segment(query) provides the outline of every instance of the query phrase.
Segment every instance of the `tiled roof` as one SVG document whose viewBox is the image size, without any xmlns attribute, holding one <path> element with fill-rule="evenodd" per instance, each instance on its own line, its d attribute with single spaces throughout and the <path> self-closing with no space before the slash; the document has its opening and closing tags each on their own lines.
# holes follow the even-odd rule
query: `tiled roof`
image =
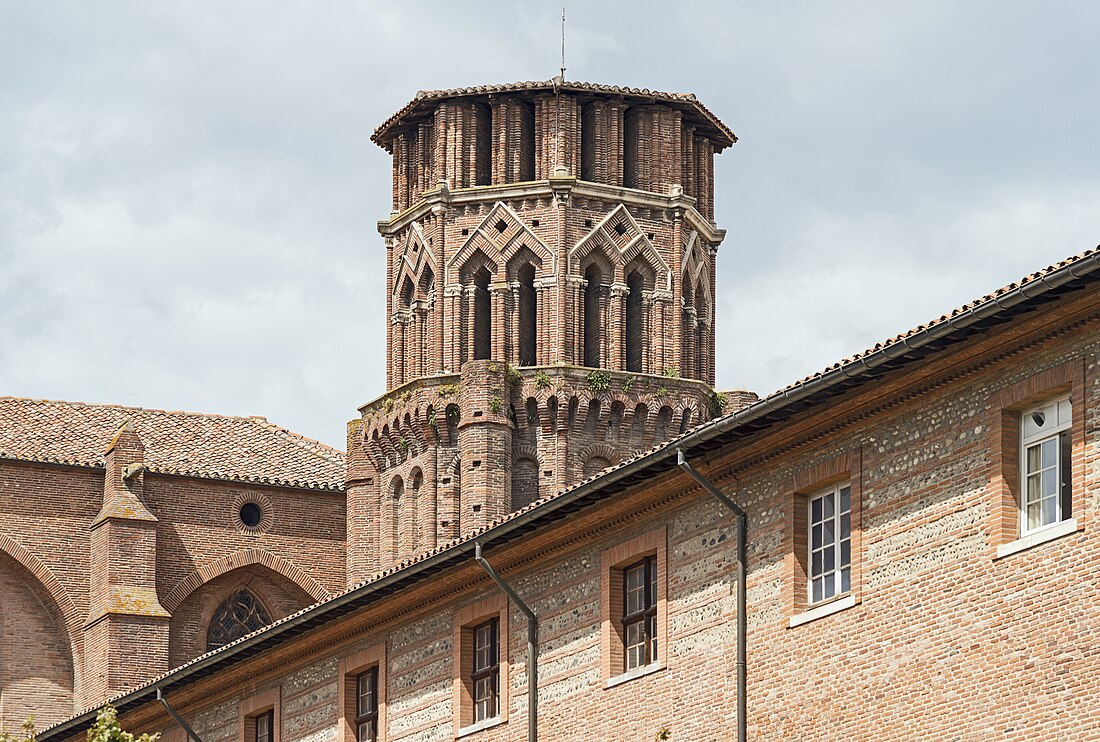
<svg viewBox="0 0 1100 742">
<path fill-rule="evenodd" d="M 672 93 L 646 89 L 581 82 L 567 81 L 561 85 L 561 90 L 567 92 L 594 93 L 609 95 L 619 95 L 630 98 L 662 101 L 695 111 L 698 117 L 714 128 L 712 134 L 721 146 L 729 146 L 738 140 L 733 132 L 691 93 Z M 420 90 L 413 99 L 378 127 L 370 139 L 383 147 L 388 139 L 388 134 L 400 121 L 421 108 L 427 108 L 427 103 L 449 98 L 482 95 L 497 93 L 545 91 L 554 89 L 554 81 L 526 81 L 522 82 L 465 87 L 439 90 Z"/>
<path fill-rule="evenodd" d="M 12 397 L 0 397 L 0 458 L 95 467 L 103 466 L 106 447 L 122 424 L 129 419 L 145 447 L 145 464 L 149 472 L 337 491 L 343 490 L 345 463 L 343 452 L 282 428 L 261 417 L 242 417 Z"/>
</svg>

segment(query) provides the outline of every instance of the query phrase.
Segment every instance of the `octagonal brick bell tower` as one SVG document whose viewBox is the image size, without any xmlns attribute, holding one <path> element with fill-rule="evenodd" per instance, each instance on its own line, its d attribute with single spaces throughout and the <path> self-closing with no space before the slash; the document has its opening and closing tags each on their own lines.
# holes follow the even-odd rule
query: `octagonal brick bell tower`
<svg viewBox="0 0 1100 742">
<path fill-rule="evenodd" d="M 704 421 L 719 410 L 713 390 L 715 254 L 725 234 L 713 222 L 713 157 L 737 139 L 695 96 L 581 83 L 537 82 L 422 92 L 376 130 L 371 139 L 393 155 L 393 211 L 378 226 L 387 250 L 387 393 L 362 407 L 348 432 L 348 578 L 350 584 L 530 504 Z"/>
</svg>

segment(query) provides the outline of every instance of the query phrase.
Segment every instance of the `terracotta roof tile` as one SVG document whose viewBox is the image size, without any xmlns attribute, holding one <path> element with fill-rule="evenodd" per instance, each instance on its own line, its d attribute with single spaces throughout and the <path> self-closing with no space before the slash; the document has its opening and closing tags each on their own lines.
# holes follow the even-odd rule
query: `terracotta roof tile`
<svg viewBox="0 0 1100 742">
<path fill-rule="evenodd" d="M 699 117 L 713 127 L 714 133 L 723 146 L 729 146 L 737 141 L 736 135 L 714 114 L 691 93 L 665 92 L 647 89 L 582 82 L 566 81 L 561 87 L 562 91 L 588 92 L 658 100 L 688 107 L 697 111 Z M 527 92 L 553 90 L 553 81 L 527 81 L 436 90 L 422 90 L 408 103 L 375 129 L 371 141 L 386 147 L 387 133 L 401 120 L 429 102 L 450 98 L 510 92 Z"/>
<path fill-rule="evenodd" d="M 261 417 L 242 417 L 4 396 L 0 398 L 0 458 L 99 467 L 104 465 L 104 452 L 113 435 L 126 420 L 130 420 L 145 446 L 145 465 L 150 472 L 338 491 L 343 489 L 345 461 L 343 452 L 280 427 Z"/>
</svg>

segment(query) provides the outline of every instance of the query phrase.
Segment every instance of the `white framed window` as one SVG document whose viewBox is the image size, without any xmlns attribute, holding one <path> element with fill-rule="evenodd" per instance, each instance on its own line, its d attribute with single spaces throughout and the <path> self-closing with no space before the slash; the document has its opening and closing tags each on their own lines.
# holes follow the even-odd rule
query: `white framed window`
<svg viewBox="0 0 1100 742">
<path fill-rule="evenodd" d="M 809 560 L 808 601 L 811 606 L 851 591 L 851 483 L 842 483 L 808 498 L 808 534 Z"/>
<path fill-rule="evenodd" d="M 1025 411 L 1021 416 L 1020 437 L 1021 482 L 1020 513 L 1020 532 L 1022 536 L 1071 518 L 1071 422 L 1072 412 L 1070 400 L 1067 396 Z"/>
</svg>

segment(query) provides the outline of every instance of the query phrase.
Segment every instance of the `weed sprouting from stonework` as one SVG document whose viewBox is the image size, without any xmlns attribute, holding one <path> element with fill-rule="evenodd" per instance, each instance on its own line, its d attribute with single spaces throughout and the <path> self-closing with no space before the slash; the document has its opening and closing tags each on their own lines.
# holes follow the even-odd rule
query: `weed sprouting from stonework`
<svg viewBox="0 0 1100 742">
<path fill-rule="evenodd" d="M 551 380 L 548 373 L 543 370 L 537 370 L 534 376 L 535 387 L 541 390 L 549 388 L 551 385 Z"/>
<path fill-rule="evenodd" d="M 718 417 L 724 414 L 729 403 L 728 397 L 724 394 L 720 392 L 714 392 L 711 396 L 709 402 L 710 412 L 712 417 Z"/>
<path fill-rule="evenodd" d="M 598 394 L 608 390 L 610 388 L 612 376 L 610 372 L 603 370 L 594 370 L 589 373 L 587 377 L 587 382 L 590 393 Z"/>
<path fill-rule="evenodd" d="M 523 378 L 518 369 L 508 364 L 505 369 L 505 378 L 515 387 L 522 385 Z"/>
</svg>

